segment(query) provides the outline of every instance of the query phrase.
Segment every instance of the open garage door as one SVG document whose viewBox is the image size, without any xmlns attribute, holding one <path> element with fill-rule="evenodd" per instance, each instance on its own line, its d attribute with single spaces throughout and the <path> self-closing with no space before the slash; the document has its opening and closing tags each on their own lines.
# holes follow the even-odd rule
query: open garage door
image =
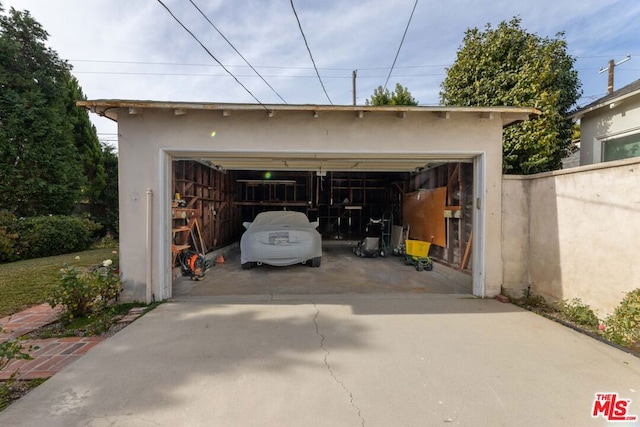
<svg viewBox="0 0 640 427">
<path fill-rule="evenodd" d="M 195 215 L 199 223 L 200 242 L 193 246 L 204 248 L 212 262 L 222 252 L 238 241 L 243 231 L 242 222 L 253 220 L 258 213 L 270 210 L 293 210 L 305 213 L 311 221 L 319 221 L 328 262 L 324 262 L 322 271 L 313 274 L 299 269 L 309 275 L 306 288 L 308 293 L 319 292 L 318 284 L 332 281 L 339 286 L 321 288 L 345 290 L 348 285 L 340 282 L 340 277 L 350 276 L 347 270 L 335 275 L 344 265 L 344 258 L 338 257 L 342 253 L 350 253 L 352 247 L 367 233 L 370 222 L 386 217 L 392 220 L 392 248 L 397 248 L 406 232 L 413 239 L 432 243 L 429 254 L 438 264 L 459 275 L 447 285 L 441 280 L 432 280 L 439 292 L 462 292 L 465 275 L 470 284 L 473 270 L 472 250 L 474 215 L 474 158 L 470 156 L 450 156 L 351 154 L 318 155 L 282 153 L 185 153 L 172 153 L 171 182 L 173 195 L 179 194 L 183 205 L 172 209 L 172 220 Z M 410 277 L 402 284 L 400 277 L 410 270 L 401 270 L 393 278 L 389 278 L 387 288 L 375 278 L 352 281 L 353 292 L 412 289 L 423 289 L 413 284 L 416 277 Z M 364 273 L 377 276 L 376 270 L 390 267 L 379 262 Z M 426 194 L 438 194 L 438 204 L 427 203 Z M 303 294 L 304 286 L 285 290 Z M 240 270 L 240 263 L 232 257 L 233 267 Z M 174 255 L 172 267 L 179 268 Z M 173 278 L 179 277 L 179 271 L 173 270 Z M 464 293 L 473 292 L 470 285 Z M 215 267 L 209 274 L 216 276 Z"/>
<path fill-rule="evenodd" d="M 172 194 L 172 160 L 187 159 L 201 161 L 221 172 L 290 170 L 317 174 L 359 172 L 412 173 L 438 162 L 472 162 L 474 176 L 471 220 L 473 231 L 469 262 L 473 271 L 473 294 L 479 296 L 493 296 L 499 294 L 503 276 L 502 231 L 502 133 L 505 126 L 528 119 L 540 113 L 536 109 L 508 107 L 400 106 L 348 106 L 193 103 L 128 100 L 88 100 L 77 104 L 118 122 L 121 265 L 124 291 L 123 300 L 143 299 L 148 302 L 155 298 L 161 300 L 171 296 Z"/>
</svg>

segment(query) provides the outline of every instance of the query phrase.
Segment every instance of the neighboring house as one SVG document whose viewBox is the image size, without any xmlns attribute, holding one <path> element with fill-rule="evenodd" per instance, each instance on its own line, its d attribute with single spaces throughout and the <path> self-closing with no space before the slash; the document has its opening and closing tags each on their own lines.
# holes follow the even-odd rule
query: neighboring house
<svg viewBox="0 0 640 427">
<path fill-rule="evenodd" d="M 569 117 L 575 120 L 580 120 L 581 132 L 580 166 L 640 156 L 640 79 L 572 113 Z"/>
<path fill-rule="evenodd" d="M 562 160 L 562 169 L 567 169 L 576 167 L 580 166 L 580 140 L 572 142 L 571 154 L 563 159 Z"/>
</svg>

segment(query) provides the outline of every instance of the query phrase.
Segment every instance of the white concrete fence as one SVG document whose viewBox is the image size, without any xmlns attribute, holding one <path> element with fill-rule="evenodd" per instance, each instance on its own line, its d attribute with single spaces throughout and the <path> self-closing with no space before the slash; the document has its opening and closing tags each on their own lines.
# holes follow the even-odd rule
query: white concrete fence
<svg viewBox="0 0 640 427">
<path fill-rule="evenodd" d="M 521 296 L 524 289 L 530 286 L 531 292 L 552 300 L 568 300 L 579 298 L 594 309 L 599 318 L 603 318 L 612 312 L 628 292 L 640 287 L 640 158 L 611 162 L 528 176 L 503 176 L 502 228 L 503 288 L 511 296 Z"/>
</svg>

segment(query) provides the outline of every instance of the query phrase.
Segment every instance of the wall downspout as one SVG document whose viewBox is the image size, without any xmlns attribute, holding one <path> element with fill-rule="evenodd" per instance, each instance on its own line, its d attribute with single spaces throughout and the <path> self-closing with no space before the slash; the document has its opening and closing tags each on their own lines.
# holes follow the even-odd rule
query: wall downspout
<svg viewBox="0 0 640 427">
<path fill-rule="evenodd" d="M 146 192 L 147 209 L 146 214 L 146 223 L 147 227 L 146 232 L 146 272 L 145 276 L 146 286 L 146 305 L 150 304 L 152 301 L 152 230 L 152 220 L 153 192 L 149 187 Z"/>
</svg>

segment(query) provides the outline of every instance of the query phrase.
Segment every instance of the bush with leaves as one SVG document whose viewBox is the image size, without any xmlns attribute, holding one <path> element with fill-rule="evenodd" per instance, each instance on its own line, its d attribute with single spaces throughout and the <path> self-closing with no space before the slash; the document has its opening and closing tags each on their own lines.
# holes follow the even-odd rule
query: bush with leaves
<svg viewBox="0 0 640 427">
<path fill-rule="evenodd" d="M 575 298 L 570 301 L 562 301 L 557 304 L 557 308 L 562 317 L 566 320 L 576 325 L 594 329 L 598 329 L 599 321 L 591 307 L 583 303 L 580 298 Z"/>
<path fill-rule="evenodd" d="M 104 261 L 102 265 L 88 269 L 84 269 L 73 266 L 66 266 L 60 270 L 59 280 L 52 288 L 48 302 L 53 307 L 61 304 L 65 309 L 65 314 L 68 320 L 79 317 L 83 317 L 93 314 L 97 315 L 102 312 L 114 301 L 121 291 L 121 283 L 116 263 L 109 259 Z"/>
<path fill-rule="evenodd" d="M 95 234 L 101 226 L 86 218 L 75 216 L 60 216 L 45 216 L 22 218 L 18 221 L 17 230 L 19 235 L 18 254 L 21 259 L 31 259 L 87 250 L 93 242 Z"/>
<path fill-rule="evenodd" d="M 16 252 L 16 248 L 18 237 L 18 233 L 16 232 L 17 218 L 11 213 L 5 210 L 0 210 L 0 262 L 9 262 L 19 260 Z"/>
<path fill-rule="evenodd" d="M 605 319 L 604 324 L 605 325 L 604 334 L 607 339 L 621 345 L 630 346 L 640 343 L 640 288 L 628 293 L 613 313 Z"/>
<path fill-rule="evenodd" d="M 13 360 L 31 360 L 34 358 L 29 354 L 33 349 L 37 349 L 38 347 L 29 346 L 27 349 L 21 344 L 19 340 L 10 340 L 0 343 L 0 371 L 4 370 Z M 14 386 L 17 382 L 16 380 L 18 373 L 17 369 L 16 371 L 12 373 L 8 380 L 0 382 L 0 411 L 4 410 L 11 401 L 16 399 L 12 395 L 14 391 Z M 0 333 L 4 331 L 0 326 Z"/>
<path fill-rule="evenodd" d="M 30 348 L 25 351 L 19 341 L 15 340 L 9 340 L 4 342 L 0 343 L 0 371 L 7 367 L 12 360 L 22 360 L 20 359 L 29 360 L 33 358 L 29 354 Z M 0 327 L 0 332 L 4 331 Z"/>
</svg>

